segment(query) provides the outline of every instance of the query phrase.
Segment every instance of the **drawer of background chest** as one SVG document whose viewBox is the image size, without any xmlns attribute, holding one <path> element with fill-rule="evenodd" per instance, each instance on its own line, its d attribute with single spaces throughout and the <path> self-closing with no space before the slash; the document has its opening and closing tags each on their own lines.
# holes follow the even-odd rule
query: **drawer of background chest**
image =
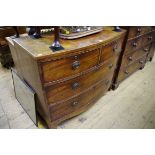
<svg viewBox="0 0 155 155">
<path fill-rule="evenodd" d="M 61 101 L 73 96 L 80 93 L 85 90 L 91 87 L 98 82 L 103 80 L 107 79 L 107 84 L 111 83 L 114 71 L 114 70 L 116 66 L 117 57 L 112 57 L 112 58 L 106 61 L 100 68 L 93 71 L 82 76 L 80 76 L 76 78 L 71 79 L 61 83 L 55 84 L 52 86 L 48 86 L 46 89 L 45 87 L 46 91 L 48 104 L 53 104 L 53 103 Z"/>
<path fill-rule="evenodd" d="M 128 40 L 125 48 L 125 53 L 129 53 L 141 47 L 142 45 L 143 38 L 141 37 L 136 38 L 131 40 Z"/>
<path fill-rule="evenodd" d="M 3 45 L 1 46 L 0 47 L 0 52 L 5 53 L 3 54 L 7 53 L 10 53 L 9 46 L 7 45 Z"/>
<path fill-rule="evenodd" d="M 88 106 L 90 105 L 88 104 L 95 103 L 93 102 L 97 99 L 107 91 L 111 83 L 107 84 L 106 81 L 104 81 L 98 84 L 88 91 L 80 95 L 65 102 L 60 103 L 55 105 L 51 105 L 50 108 L 51 120 L 53 121 L 58 119 L 66 115 L 68 115 L 74 112 L 75 113 L 81 110 L 83 107 Z"/>
<path fill-rule="evenodd" d="M 143 36 L 142 43 L 142 45 L 145 45 L 154 41 L 155 40 L 155 36 L 154 32 L 151 32 Z"/>
<path fill-rule="evenodd" d="M 138 60 L 132 64 L 125 68 L 121 69 L 120 69 L 118 77 L 118 80 L 117 81 L 119 82 L 123 80 L 129 76 L 136 71 L 142 68 L 143 68 L 143 67 L 145 64 L 146 60 L 146 56 L 144 56 L 144 57 Z"/>
<path fill-rule="evenodd" d="M 147 27 L 143 26 L 145 27 L 139 26 L 135 26 L 137 27 L 130 27 L 129 30 L 128 39 L 130 39 L 143 34 L 148 32 L 152 30 L 152 27 L 150 26 L 145 26 Z"/>
<path fill-rule="evenodd" d="M 60 79 L 64 79 L 70 76 L 80 73 L 97 65 L 98 64 L 99 54 L 99 49 L 90 49 L 90 51 L 86 51 L 85 53 L 78 54 L 76 55 L 63 58 L 56 60 L 52 60 L 48 62 L 42 63 L 41 62 L 41 66 L 43 74 L 43 82 L 47 83 L 53 81 L 59 80 Z"/>
<path fill-rule="evenodd" d="M 102 47 L 101 51 L 101 55 L 100 62 L 106 61 L 107 59 L 115 55 L 121 54 L 120 53 L 122 49 L 123 38 L 121 38 L 107 45 Z"/>
<path fill-rule="evenodd" d="M 151 44 L 150 44 L 148 45 L 147 45 L 135 51 L 133 51 L 133 52 L 123 56 L 122 65 L 121 63 L 121 68 L 124 68 L 133 63 L 137 60 L 141 58 L 146 56 L 149 52 L 150 50 Z"/>
</svg>

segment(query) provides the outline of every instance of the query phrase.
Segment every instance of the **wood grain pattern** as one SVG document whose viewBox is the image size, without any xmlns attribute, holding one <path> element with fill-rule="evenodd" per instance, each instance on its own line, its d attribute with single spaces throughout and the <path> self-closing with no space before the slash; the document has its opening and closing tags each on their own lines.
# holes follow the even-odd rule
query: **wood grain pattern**
<svg viewBox="0 0 155 155">
<path fill-rule="evenodd" d="M 14 42 L 17 42 L 20 46 L 25 48 L 26 52 L 31 55 L 34 59 L 39 60 L 45 62 L 57 59 L 59 59 L 62 57 L 70 56 L 79 53 L 79 51 L 86 50 L 92 48 L 98 47 L 101 45 L 105 45 L 110 42 L 118 39 L 125 35 L 126 30 L 122 29 L 122 31 L 121 32 L 117 32 L 113 31 L 113 27 L 105 27 L 103 31 L 99 33 L 88 36 L 81 38 L 73 40 L 68 40 L 60 39 L 60 42 L 61 44 L 64 48 L 64 50 L 54 52 L 49 48 L 53 40 L 54 36 L 52 35 L 43 35 L 43 37 L 39 39 L 33 39 L 29 36 L 25 34 L 21 35 L 21 37 L 19 38 L 14 39 Z"/>
<path fill-rule="evenodd" d="M 136 51 L 131 52 L 128 54 L 124 55 L 122 62 L 121 68 L 125 68 L 136 61 L 137 60 L 143 57 L 146 57 L 150 50 L 151 46 L 150 44 L 147 45 L 141 48 Z"/>
<path fill-rule="evenodd" d="M 84 107 L 82 106 L 88 106 L 92 101 L 93 100 L 100 94 L 102 94 L 107 91 L 110 85 L 111 84 L 106 82 L 108 81 L 105 81 L 109 79 L 107 76 L 107 79 L 104 81 L 100 82 L 92 87 L 92 88 L 81 95 L 78 96 L 63 103 L 52 106 L 51 105 L 50 112 L 51 114 L 51 118 L 53 121 L 61 118 L 66 115 L 70 114 L 76 111 L 78 111 Z"/>
<path fill-rule="evenodd" d="M 103 63 L 100 67 L 95 67 L 97 68 L 93 71 L 83 76 L 80 76 L 76 78 L 71 79 L 73 80 L 68 80 L 64 82 L 57 84 L 51 86 L 46 88 L 47 99 L 49 104 L 51 104 L 68 98 L 80 93 L 84 90 L 87 89 L 92 86 L 92 84 L 96 83 L 99 81 L 101 81 L 106 78 L 107 74 L 109 76 L 109 80 L 107 82 L 111 83 L 110 82 L 113 75 L 118 57 L 113 57 Z"/>
<path fill-rule="evenodd" d="M 150 26 L 142 27 L 144 26 L 133 26 L 135 27 L 131 27 L 129 30 L 129 34 L 128 37 L 129 39 L 132 38 L 136 37 L 140 35 L 142 35 L 146 33 L 151 31 L 152 29 L 152 27 Z"/>
<path fill-rule="evenodd" d="M 93 49 L 93 50 L 86 52 L 83 54 L 77 54 L 71 57 L 68 57 L 66 58 L 53 61 L 44 63 L 42 64 L 43 76 L 44 82 L 48 82 L 58 80 L 84 71 L 97 65 L 98 63 L 99 53 L 99 49 Z"/>
<path fill-rule="evenodd" d="M 131 40 L 128 40 L 126 44 L 125 53 L 127 53 L 131 52 L 140 48 L 143 41 L 142 39 L 144 38 L 140 37 L 137 37 L 139 38 L 135 38 Z"/>
<path fill-rule="evenodd" d="M 101 52 L 100 63 L 101 63 L 108 59 L 114 55 L 119 55 L 120 54 L 122 49 L 122 45 L 124 38 L 119 38 L 121 39 L 116 40 L 113 42 L 110 43 L 112 44 L 109 44 L 101 48 Z"/>
<path fill-rule="evenodd" d="M 144 56 L 144 57 L 137 60 L 132 64 L 127 67 L 120 70 L 118 78 L 118 82 L 120 82 L 127 78 L 128 77 L 133 73 L 138 70 L 143 68 L 145 64 L 146 58 L 146 56 Z"/>
</svg>

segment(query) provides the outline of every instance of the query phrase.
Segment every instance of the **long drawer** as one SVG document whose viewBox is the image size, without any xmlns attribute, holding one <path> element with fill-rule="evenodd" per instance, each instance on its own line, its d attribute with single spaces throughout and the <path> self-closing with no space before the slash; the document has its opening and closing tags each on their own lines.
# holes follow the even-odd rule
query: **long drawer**
<svg viewBox="0 0 155 155">
<path fill-rule="evenodd" d="M 151 47 L 151 44 L 150 44 L 148 45 L 147 45 L 135 51 L 134 51 L 131 53 L 124 55 L 123 58 L 121 66 L 121 68 L 125 68 L 133 63 L 137 60 L 141 58 L 146 56 L 149 52 Z"/>
<path fill-rule="evenodd" d="M 145 26 L 147 27 L 143 26 L 144 27 L 140 26 L 136 26 L 134 27 L 130 27 L 129 34 L 128 35 L 128 39 L 133 38 L 140 35 L 144 34 L 152 30 L 152 27 L 150 26 Z"/>
<path fill-rule="evenodd" d="M 99 54 L 99 50 L 100 49 L 96 48 L 89 51 L 85 51 L 75 55 L 71 56 L 67 56 L 63 58 L 55 60 L 50 60 L 52 61 L 46 62 L 41 64 L 43 75 L 43 82 L 47 83 L 49 82 L 58 80 L 63 79 L 69 76 L 71 76 L 84 71 L 93 67 L 97 65 L 98 64 Z"/>
<path fill-rule="evenodd" d="M 123 80 L 129 76 L 136 71 L 144 67 L 146 60 L 146 56 L 142 57 L 144 58 L 141 58 L 126 68 L 120 69 L 118 77 L 118 80 L 117 81 L 119 82 Z"/>
<path fill-rule="evenodd" d="M 86 92 L 80 95 L 65 102 L 59 103 L 60 104 L 50 106 L 50 110 L 51 120 L 53 121 L 63 117 L 64 116 L 68 115 L 74 112 L 74 113 L 80 111 L 83 107 L 88 106 L 92 103 L 107 91 L 111 83 L 107 84 L 107 80 L 106 80 L 97 84 L 89 90 Z"/>
<path fill-rule="evenodd" d="M 82 76 L 77 77 L 67 81 L 50 86 L 47 87 L 46 90 L 48 104 L 51 104 L 59 101 L 64 100 L 77 94 L 78 94 L 86 89 L 90 87 L 99 81 L 103 80 L 103 79 L 107 78 L 107 84 L 111 83 L 112 77 L 113 77 L 114 69 L 116 68 L 116 64 L 118 57 L 114 56 L 109 59 L 110 60 L 105 61 L 102 65 L 97 67 L 94 71 L 88 73 Z"/>
</svg>

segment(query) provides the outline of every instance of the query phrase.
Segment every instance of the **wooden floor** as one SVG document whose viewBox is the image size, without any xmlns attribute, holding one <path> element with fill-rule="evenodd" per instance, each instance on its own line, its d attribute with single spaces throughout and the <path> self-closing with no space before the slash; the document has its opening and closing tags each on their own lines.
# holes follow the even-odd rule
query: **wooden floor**
<svg viewBox="0 0 155 155">
<path fill-rule="evenodd" d="M 89 110 L 82 114 L 78 116 L 66 121 L 58 126 L 58 128 L 62 128 L 66 129 L 71 128 L 77 129 L 78 128 L 122 128 L 126 129 L 135 128 L 155 128 L 155 57 L 152 62 L 148 62 L 143 70 L 141 70 L 135 73 L 122 83 L 117 90 L 109 92 L 104 96 L 93 106 Z M 24 111 L 14 96 L 11 74 L 9 70 L 3 69 L 0 65 L 0 128 L 36 128 L 36 127 Z"/>
</svg>

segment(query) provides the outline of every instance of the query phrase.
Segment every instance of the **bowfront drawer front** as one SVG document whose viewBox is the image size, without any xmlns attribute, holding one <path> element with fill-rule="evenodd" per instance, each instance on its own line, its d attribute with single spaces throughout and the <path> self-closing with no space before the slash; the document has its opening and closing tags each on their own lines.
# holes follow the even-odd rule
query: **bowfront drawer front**
<svg viewBox="0 0 155 155">
<path fill-rule="evenodd" d="M 53 104 L 56 102 L 58 102 L 64 100 L 82 92 L 83 91 L 84 91 L 95 84 L 96 83 L 103 80 L 108 79 L 107 84 L 111 83 L 114 71 L 114 70 L 116 66 L 117 57 L 113 57 L 108 60 L 101 66 L 95 70 L 86 74 L 82 76 L 80 76 L 76 78 L 71 79 L 61 83 L 56 84 L 52 86 L 47 87 L 46 90 L 48 104 Z"/>
<path fill-rule="evenodd" d="M 95 101 L 102 95 L 107 91 L 110 85 L 110 83 L 108 83 L 108 85 L 106 80 L 99 83 L 86 92 L 80 95 L 65 102 L 60 103 L 55 105 L 50 105 L 50 109 L 51 119 L 53 121 L 63 117 L 64 116 L 68 115 L 72 113 L 75 113 L 81 110 L 83 107 L 88 106 Z"/>
<path fill-rule="evenodd" d="M 92 49 L 92 50 L 72 56 L 67 57 L 56 60 L 52 60 L 49 62 L 43 63 L 42 66 L 43 75 L 43 79 L 45 83 L 58 80 L 61 79 L 63 79 L 69 76 L 71 76 L 87 70 L 97 65 L 98 64 L 99 54 L 99 49 Z"/>
<path fill-rule="evenodd" d="M 118 78 L 118 82 L 122 81 L 123 80 L 129 76 L 136 71 L 144 67 L 146 60 L 146 56 L 144 56 L 144 57 L 138 60 L 126 68 L 121 69 L 119 72 Z"/>
<path fill-rule="evenodd" d="M 101 50 L 101 55 L 100 62 L 104 62 L 105 61 L 111 57 L 115 55 L 121 54 L 120 53 L 122 49 L 123 38 L 122 38 L 120 39 L 119 39 L 107 45 L 102 47 Z"/>
<path fill-rule="evenodd" d="M 149 52 L 150 50 L 151 44 L 148 45 L 143 47 L 133 52 L 126 55 L 124 55 L 122 63 L 121 68 L 125 68 L 129 65 L 133 63 L 137 60 L 141 58 L 146 56 Z"/>
<path fill-rule="evenodd" d="M 130 40 L 128 40 L 125 48 L 125 53 L 128 53 L 134 51 L 132 50 L 136 50 L 142 46 L 143 37 L 142 39 L 142 37 L 138 37 L 138 38 Z"/>
<path fill-rule="evenodd" d="M 130 39 L 138 36 L 146 33 L 151 31 L 152 29 L 152 27 L 150 26 L 143 27 L 141 26 L 138 26 L 134 27 L 130 27 L 129 34 L 128 35 L 128 39 Z"/>
<path fill-rule="evenodd" d="M 143 36 L 142 45 L 145 45 L 154 41 L 155 39 L 154 32 L 151 32 Z"/>
</svg>

